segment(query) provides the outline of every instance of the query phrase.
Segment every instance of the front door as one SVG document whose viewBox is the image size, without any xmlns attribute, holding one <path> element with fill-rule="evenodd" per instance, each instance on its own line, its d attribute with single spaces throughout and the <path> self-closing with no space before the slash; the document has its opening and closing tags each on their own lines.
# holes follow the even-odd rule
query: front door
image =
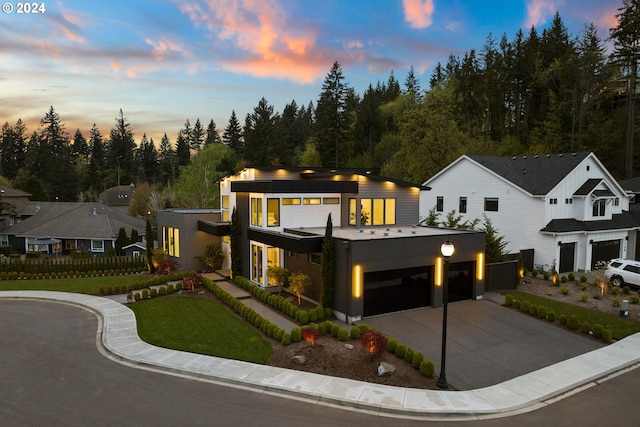
<svg viewBox="0 0 640 427">
<path fill-rule="evenodd" d="M 571 272 L 575 271 L 575 241 L 570 243 L 562 243 L 560 246 L 560 260 L 558 269 L 558 273 Z"/>
</svg>

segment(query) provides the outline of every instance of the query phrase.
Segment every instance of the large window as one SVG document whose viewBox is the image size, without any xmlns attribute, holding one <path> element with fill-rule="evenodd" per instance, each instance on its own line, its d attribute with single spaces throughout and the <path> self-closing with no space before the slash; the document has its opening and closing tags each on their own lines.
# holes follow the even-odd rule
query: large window
<svg viewBox="0 0 640 427">
<path fill-rule="evenodd" d="M 262 217 L 262 198 L 251 198 L 251 225 L 256 226 L 263 226 Z"/>
<path fill-rule="evenodd" d="M 263 283 L 263 270 L 262 263 L 263 249 L 261 245 L 251 244 L 251 257 L 252 255 L 251 264 L 251 279 L 261 284 Z"/>
<path fill-rule="evenodd" d="M 364 198 L 360 200 L 360 225 L 364 226 L 373 225 L 394 225 L 396 222 L 396 198 Z M 357 225 L 356 199 L 349 199 L 349 221 L 350 225 Z"/>
<path fill-rule="evenodd" d="M 459 200 L 459 213 L 467 213 L 467 197 L 460 197 Z"/>
<path fill-rule="evenodd" d="M 167 227 L 163 227 L 164 233 L 164 242 L 165 250 L 170 256 L 179 257 L 180 255 L 179 232 L 179 228 Z"/>
<path fill-rule="evenodd" d="M 277 198 L 267 198 L 267 226 L 272 227 L 279 226 L 280 222 L 279 220 L 280 212 L 280 200 Z"/>
<path fill-rule="evenodd" d="M 224 209 L 229 209 L 229 196 L 227 195 L 222 195 L 221 200 L 221 208 Z"/>
<path fill-rule="evenodd" d="M 598 217 L 605 216 L 606 210 L 606 200 L 604 199 L 598 199 L 600 200 L 596 200 L 593 204 L 593 215 L 594 217 Z"/>
<path fill-rule="evenodd" d="M 487 211 L 493 211 L 497 212 L 498 210 L 498 198 L 485 198 L 484 201 L 484 210 Z"/>
<path fill-rule="evenodd" d="M 94 252 L 104 252 L 104 241 L 102 240 L 91 240 L 91 251 Z"/>
</svg>

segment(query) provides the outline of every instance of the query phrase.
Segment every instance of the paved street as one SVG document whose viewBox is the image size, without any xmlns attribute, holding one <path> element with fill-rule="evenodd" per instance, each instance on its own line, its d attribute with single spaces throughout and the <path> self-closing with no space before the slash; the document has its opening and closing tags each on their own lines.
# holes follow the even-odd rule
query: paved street
<svg viewBox="0 0 640 427">
<path fill-rule="evenodd" d="M 0 418 L 5 426 L 51 426 L 230 425 L 310 425 L 342 425 L 369 426 L 373 423 L 398 426 L 425 424 L 415 421 L 394 419 L 276 397 L 263 392 L 256 392 L 133 368 L 114 362 L 100 353 L 96 346 L 97 319 L 94 314 L 74 306 L 50 302 L 1 300 L 0 305 L 0 324 L 4 325 L 0 338 Z M 640 382 L 640 370 L 637 369 L 548 406 L 519 416 L 470 422 L 486 426 L 509 425 L 539 426 L 541 422 L 553 425 L 607 425 L 628 426 L 637 425 L 637 386 Z M 469 422 L 449 421 L 447 425 L 469 425 Z"/>
</svg>

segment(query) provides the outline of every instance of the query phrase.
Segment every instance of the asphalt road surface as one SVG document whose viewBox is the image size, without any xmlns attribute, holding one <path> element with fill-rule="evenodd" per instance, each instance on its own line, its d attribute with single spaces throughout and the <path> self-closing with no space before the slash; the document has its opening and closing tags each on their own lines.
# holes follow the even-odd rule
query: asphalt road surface
<svg viewBox="0 0 640 427">
<path fill-rule="evenodd" d="M 424 425 L 425 421 L 395 419 L 288 399 L 266 394 L 131 367 L 115 362 L 101 354 L 96 345 L 97 319 L 94 314 L 74 306 L 50 302 L 0 300 L 0 426 L 224 426 L 319 426 Z M 496 426 L 500 425 L 537 426 L 636 426 L 640 425 L 637 392 L 640 381 L 640 369 L 636 369 L 543 408 L 516 416 L 479 421 L 434 421 L 427 424 Z"/>
</svg>

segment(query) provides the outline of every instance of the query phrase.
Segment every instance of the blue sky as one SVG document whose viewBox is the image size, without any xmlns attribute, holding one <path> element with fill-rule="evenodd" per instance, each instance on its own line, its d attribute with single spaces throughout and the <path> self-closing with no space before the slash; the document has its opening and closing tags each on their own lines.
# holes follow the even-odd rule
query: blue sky
<svg viewBox="0 0 640 427">
<path fill-rule="evenodd" d="M 387 80 L 392 69 L 401 84 L 413 65 L 424 89 L 436 62 L 446 63 L 450 53 L 459 56 L 472 49 L 480 51 L 490 32 L 498 42 L 504 33 L 510 41 L 521 28 L 526 34 L 533 24 L 541 34 L 557 10 L 572 36 L 579 36 L 587 23 L 594 23 L 602 39 L 607 38 L 623 0 L 322 0 L 160 0 L 97 1 L 87 0 L 44 1 L 44 13 L 17 14 L 18 2 L 4 2 L 3 12 L 9 4 L 13 10 L 0 16 L 0 121 L 13 125 L 20 117 L 32 133 L 52 105 L 71 136 L 78 127 L 86 135 L 94 122 L 107 137 L 121 108 L 131 124 L 138 143 L 144 132 L 158 144 L 165 131 L 172 142 L 188 118 L 193 125 L 198 117 L 205 126 L 212 118 L 222 132 L 233 109 L 241 122 L 263 96 L 279 111 L 294 98 L 299 105 L 317 101 L 323 80 L 335 60 L 341 64 L 346 82 L 361 94 L 369 84 Z"/>
</svg>

